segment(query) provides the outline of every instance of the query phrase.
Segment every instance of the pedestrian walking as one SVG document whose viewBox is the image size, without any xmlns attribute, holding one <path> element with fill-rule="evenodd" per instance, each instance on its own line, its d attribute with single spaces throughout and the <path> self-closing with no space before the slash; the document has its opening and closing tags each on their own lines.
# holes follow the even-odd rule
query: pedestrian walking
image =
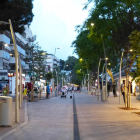
<svg viewBox="0 0 140 140">
<path fill-rule="evenodd" d="M 109 97 L 109 93 L 111 89 L 111 87 L 108 81 L 107 89 L 108 93 L 108 97 Z"/>
<path fill-rule="evenodd" d="M 46 98 L 49 99 L 49 94 L 50 90 L 49 85 L 47 82 L 46 91 Z"/>
<path fill-rule="evenodd" d="M 23 101 L 25 97 L 26 101 L 28 97 L 27 94 L 27 87 L 26 85 L 23 93 Z"/>
<path fill-rule="evenodd" d="M 30 83 L 32 82 L 28 83 L 27 84 L 27 94 L 29 98 L 30 98 L 32 87 L 33 89 L 33 85 Z"/>
<path fill-rule="evenodd" d="M 121 85 L 121 91 L 123 96 L 124 102 L 125 104 L 125 80 L 123 80 L 123 83 Z"/>
<path fill-rule="evenodd" d="M 113 86 L 113 93 L 114 97 L 118 96 L 116 94 L 116 85 L 114 81 Z"/>
</svg>

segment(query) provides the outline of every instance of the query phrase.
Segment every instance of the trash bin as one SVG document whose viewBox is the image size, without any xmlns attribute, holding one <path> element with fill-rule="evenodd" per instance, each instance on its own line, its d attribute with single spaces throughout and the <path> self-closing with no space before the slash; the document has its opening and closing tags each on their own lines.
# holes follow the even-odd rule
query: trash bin
<svg viewBox="0 0 140 140">
<path fill-rule="evenodd" d="M 12 124 L 12 97 L 4 96 L 0 96 L 0 98 L 6 100 L 4 102 L 0 102 L 0 126 L 11 126 Z"/>
</svg>

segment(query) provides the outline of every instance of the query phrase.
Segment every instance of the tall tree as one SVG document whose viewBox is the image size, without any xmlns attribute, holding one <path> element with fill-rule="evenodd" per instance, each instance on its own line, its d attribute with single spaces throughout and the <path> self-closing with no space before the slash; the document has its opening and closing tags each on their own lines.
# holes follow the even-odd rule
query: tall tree
<svg viewBox="0 0 140 140">
<path fill-rule="evenodd" d="M 60 70 L 63 70 L 65 63 L 65 61 L 61 59 L 60 60 Z"/>
<path fill-rule="evenodd" d="M 129 37 L 130 38 L 131 48 L 133 52 L 131 56 L 129 56 L 133 58 L 131 59 L 134 59 L 135 64 L 134 62 L 133 66 L 134 67 L 132 72 L 131 73 L 131 74 L 133 78 L 132 80 L 135 80 L 136 83 L 140 82 L 140 63 L 139 65 L 140 59 L 140 31 L 134 30 L 136 31 L 133 31 Z M 140 84 L 139 85 L 140 87 Z"/>
<path fill-rule="evenodd" d="M 66 61 L 65 66 L 65 70 L 67 70 L 68 71 L 73 69 L 77 60 L 77 58 L 73 56 L 69 56 Z M 69 66 L 66 66 L 67 65 Z"/>
<path fill-rule="evenodd" d="M 34 16 L 32 12 L 33 6 L 33 0 L 1 0 L 0 3 L 0 21 L 3 21 L 8 22 L 9 19 L 11 19 L 14 31 L 15 32 L 24 33 L 22 32 L 26 29 L 24 29 L 24 25 L 30 25 L 33 19 L 33 15 Z M 0 28 L 2 31 L 6 30 L 10 30 L 10 29 L 8 25 L 6 26 L 2 25 L 4 26 L 0 26 Z"/>
</svg>

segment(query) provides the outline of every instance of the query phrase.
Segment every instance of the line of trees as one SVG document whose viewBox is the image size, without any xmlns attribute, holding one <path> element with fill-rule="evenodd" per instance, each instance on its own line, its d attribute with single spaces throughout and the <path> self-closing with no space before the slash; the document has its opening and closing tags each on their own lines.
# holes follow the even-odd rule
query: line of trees
<svg viewBox="0 0 140 140">
<path fill-rule="evenodd" d="M 121 57 L 122 51 L 124 48 L 124 56 L 123 67 L 126 74 L 127 75 L 129 74 L 131 69 L 132 65 L 136 67 L 138 69 L 132 72 L 132 74 L 135 77 L 139 76 L 138 63 L 133 63 L 139 61 L 139 55 L 140 51 L 139 47 L 140 25 L 140 4 L 139 0 L 132 1 L 126 0 L 112 0 L 114 1 L 106 0 L 87 0 L 89 1 L 85 4 L 84 9 L 88 9 L 86 8 L 90 5 L 88 4 L 94 3 L 94 6 L 90 11 L 89 17 L 84 21 L 83 25 L 78 25 L 76 26 L 76 30 L 78 33 L 77 39 L 73 41 L 72 46 L 73 48 L 74 46 L 75 53 L 79 55 L 79 60 L 77 63 L 75 67 L 75 71 L 79 76 L 80 79 L 82 79 L 83 75 L 90 71 L 90 73 L 98 72 L 97 71 L 99 60 L 100 58 L 104 58 L 104 56 L 103 43 L 104 43 L 107 56 L 111 65 L 109 68 L 114 72 L 120 71 L 119 70 L 119 64 Z M 103 66 L 103 64 L 102 63 L 101 66 L 101 70 Z M 137 82 L 140 79 L 140 78 L 137 78 Z M 82 69 L 82 71 L 81 72 L 78 70 Z M 80 61 L 81 58 L 82 61 Z M 129 50 L 134 50 L 132 51 Z"/>
</svg>

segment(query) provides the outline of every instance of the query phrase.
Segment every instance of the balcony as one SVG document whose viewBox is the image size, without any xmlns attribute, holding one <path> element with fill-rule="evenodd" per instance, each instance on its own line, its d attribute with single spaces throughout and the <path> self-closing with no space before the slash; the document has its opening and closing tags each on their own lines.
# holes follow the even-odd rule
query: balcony
<svg viewBox="0 0 140 140">
<path fill-rule="evenodd" d="M 4 58 L 8 60 L 10 59 L 10 54 L 7 52 L 3 50 L 0 50 L 0 57 Z"/>
<path fill-rule="evenodd" d="M 25 55 L 25 50 L 21 48 L 21 47 L 17 45 L 18 52 L 25 56 L 26 54 Z M 14 50 L 14 46 L 10 46 L 11 50 Z"/>
<path fill-rule="evenodd" d="M 4 34 L 0 34 L 0 42 L 7 43 L 5 44 L 10 44 L 10 39 L 6 36 Z"/>
<path fill-rule="evenodd" d="M 15 57 L 10 57 L 9 63 L 11 64 L 15 64 Z M 24 67 L 25 66 L 25 62 L 22 60 L 20 60 L 22 66 Z"/>
</svg>

